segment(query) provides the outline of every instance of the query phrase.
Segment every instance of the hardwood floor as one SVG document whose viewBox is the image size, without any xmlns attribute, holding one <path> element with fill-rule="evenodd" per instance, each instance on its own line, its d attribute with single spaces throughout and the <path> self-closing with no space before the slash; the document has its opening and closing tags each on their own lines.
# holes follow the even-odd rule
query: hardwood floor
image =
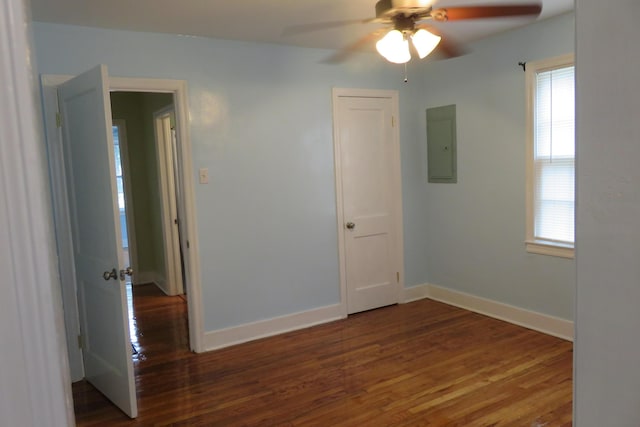
<svg viewBox="0 0 640 427">
<path fill-rule="evenodd" d="M 180 297 L 166 297 L 151 284 L 134 289 L 137 331 L 135 365 L 139 412 L 137 419 L 131 421 L 86 382 L 73 384 L 77 424 L 85 426 L 382 426 L 570 426 L 572 415 L 572 343 L 430 300 L 424 300 L 353 315 L 347 319 L 203 354 L 188 352 L 186 304 Z"/>
</svg>

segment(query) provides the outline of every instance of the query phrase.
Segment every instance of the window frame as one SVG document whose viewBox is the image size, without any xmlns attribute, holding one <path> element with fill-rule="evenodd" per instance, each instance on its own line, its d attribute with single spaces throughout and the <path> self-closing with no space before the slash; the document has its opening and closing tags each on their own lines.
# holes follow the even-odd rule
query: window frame
<svg viewBox="0 0 640 427">
<path fill-rule="evenodd" d="M 560 56 L 526 63 L 526 98 L 527 112 L 526 135 L 526 237 L 525 242 L 526 252 L 568 258 L 575 258 L 575 238 L 573 244 L 569 244 L 547 240 L 534 239 L 535 215 L 535 206 L 534 199 L 536 182 L 535 177 L 535 158 L 534 153 L 535 147 L 534 132 L 535 126 L 536 78 L 538 73 L 573 66 L 575 67 L 575 54 L 566 54 Z M 574 155 L 574 176 L 575 174 L 575 153 Z"/>
</svg>

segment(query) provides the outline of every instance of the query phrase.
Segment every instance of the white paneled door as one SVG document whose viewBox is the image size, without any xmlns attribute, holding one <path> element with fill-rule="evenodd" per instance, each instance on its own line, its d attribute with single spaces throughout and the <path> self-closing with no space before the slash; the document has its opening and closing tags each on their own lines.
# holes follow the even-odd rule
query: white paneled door
<svg viewBox="0 0 640 427">
<path fill-rule="evenodd" d="M 85 377 L 90 382 L 132 419 L 137 416 L 137 406 L 125 289 L 123 255 L 120 247 L 121 235 L 115 173 L 115 158 L 113 149 L 108 74 L 105 66 L 99 66 L 66 82 L 58 88 L 59 106 L 61 115 L 66 176 L 79 303 Z"/>
<path fill-rule="evenodd" d="M 386 92 L 378 96 L 356 96 L 334 92 L 334 106 L 336 165 L 340 235 L 343 285 L 346 289 L 347 313 L 353 313 L 397 303 L 399 299 L 402 266 L 400 172 L 398 135 L 395 125 L 396 98 Z"/>
</svg>

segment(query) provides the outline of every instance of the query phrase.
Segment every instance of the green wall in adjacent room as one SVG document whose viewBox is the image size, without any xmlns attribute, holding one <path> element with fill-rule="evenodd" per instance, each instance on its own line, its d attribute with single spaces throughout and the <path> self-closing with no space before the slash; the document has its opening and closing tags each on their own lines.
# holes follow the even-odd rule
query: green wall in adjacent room
<svg viewBox="0 0 640 427">
<path fill-rule="evenodd" d="M 173 94 L 125 92 L 111 92 L 112 118 L 125 121 L 127 137 L 127 152 L 129 160 L 129 170 L 125 172 L 125 179 L 129 179 L 132 193 L 136 246 L 138 265 L 134 266 L 138 273 L 138 277 L 164 279 L 165 266 L 161 218 L 161 201 L 157 165 L 153 113 L 173 104 Z"/>
</svg>

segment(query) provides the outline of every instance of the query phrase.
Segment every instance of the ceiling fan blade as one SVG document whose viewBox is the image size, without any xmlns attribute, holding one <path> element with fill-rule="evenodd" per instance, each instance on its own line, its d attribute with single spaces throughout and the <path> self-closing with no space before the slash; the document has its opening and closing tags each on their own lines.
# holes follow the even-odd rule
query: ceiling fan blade
<svg viewBox="0 0 640 427">
<path fill-rule="evenodd" d="M 436 53 L 440 55 L 446 59 L 458 57 L 465 55 L 468 52 L 464 49 L 457 43 L 453 42 L 449 39 L 443 38 L 436 48 Z"/>
<path fill-rule="evenodd" d="M 315 23 L 296 25 L 291 26 L 287 27 L 283 30 L 282 36 L 289 36 L 335 28 L 356 24 L 367 23 L 371 22 L 373 19 L 352 19 L 350 20 L 345 20 L 321 22 Z"/>
<path fill-rule="evenodd" d="M 322 63 L 333 64 L 341 63 L 357 52 L 362 51 L 364 47 L 377 41 L 380 35 L 389 30 L 388 28 L 384 29 L 379 29 L 368 34 L 362 37 L 355 42 L 349 45 L 338 51 L 329 57 L 323 60 Z"/>
<path fill-rule="evenodd" d="M 434 10 L 430 13 L 436 21 L 450 21 L 485 18 L 494 18 L 514 16 L 540 15 L 543 6 L 539 3 L 529 3 L 531 4 L 479 6 L 450 7 Z"/>
<path fill-rule="evenodd" d="M 416 25 L 416 29 L 424 29 L 435 35 L 440 36 L 441 40 L 435 50 L 435 53 L 446 59 L 462 56 L 466 54 L 467 50 L 447 36 L 440 30 L 435 28 L 435 27 L 424 24 Z"/>
</svg>

